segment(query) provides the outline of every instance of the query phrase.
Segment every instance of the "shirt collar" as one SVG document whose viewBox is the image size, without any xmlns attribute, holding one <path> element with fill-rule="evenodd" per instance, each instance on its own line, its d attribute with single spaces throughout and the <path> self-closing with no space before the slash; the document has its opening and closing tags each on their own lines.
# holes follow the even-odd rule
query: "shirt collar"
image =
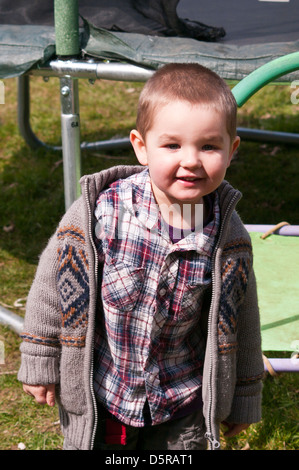
<svg viewBox="0 0 299 470">
<path fill-rule="evenodd" d="M 143 186 L 143 196 L 140 202 L 139 208 L 135 214 L 138 220 L 149 229 L 151 230 L 155 229 L 159 230 L 160 226 L 160 213 L 159 208 L 156 202 L 153 194 L 152 187 L 148 170 L 145 170 L 143 177 L 144 177 Z"/>
<path fill-rule="evenodd" d="M 152 191 L 151 183 L 148 169 L 144 169 L 141 173 L 133 175 L 125 180 L 124 179 L 120 189 L 120 197 L 124 205 L 138 220 L 142 225 L 151 230 L 156 228 L 158 229 L 160 225 L 160 212 Z"/>
</svg>

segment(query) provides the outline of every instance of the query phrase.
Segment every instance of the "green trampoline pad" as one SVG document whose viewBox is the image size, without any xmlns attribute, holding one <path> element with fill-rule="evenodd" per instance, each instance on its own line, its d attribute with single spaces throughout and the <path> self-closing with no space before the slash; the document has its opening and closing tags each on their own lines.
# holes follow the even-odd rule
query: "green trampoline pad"
<svg viewBox="0 0 299 470">
<path fill-rule="evenodd" d="M 252 240 L 254 257 L 254 267 L 257 283 L 261 319 L 262 341 L 262 345 L 263 351 L 295 351 L 299 340 L 299 237 L 274 235 L 271 235 L 265 239 L 261 239 L 261 233 L 251 231 L 250 235 Z"/>
</svg>

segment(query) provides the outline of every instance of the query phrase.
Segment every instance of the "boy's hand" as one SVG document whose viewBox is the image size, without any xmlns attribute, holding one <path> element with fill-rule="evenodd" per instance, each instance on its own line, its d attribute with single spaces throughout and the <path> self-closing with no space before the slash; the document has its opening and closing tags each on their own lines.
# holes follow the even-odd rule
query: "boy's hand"
<svg viewBox="0 0 299 470">
<path fill-rule="evenodd" d="M 43 386 L 44 385 L 31 385 L 23 384 L 23 389 L 25 393 L 34 397 L 36 401 L 40 404 L 48 404 L 48 405 L 53 407 L 55 404 L 55 384 L 51 384 Z"/>
<path fill-rule="evenodd" d="M 228 429 L 223 433 L 224 437 L 229 438 L 235 436 L 241 432 L 242 431 L 247 429 L 250 425 L 251 424 L 243 423 L 231 423 L 223 422 L 222 424 Z"/>
</svg>

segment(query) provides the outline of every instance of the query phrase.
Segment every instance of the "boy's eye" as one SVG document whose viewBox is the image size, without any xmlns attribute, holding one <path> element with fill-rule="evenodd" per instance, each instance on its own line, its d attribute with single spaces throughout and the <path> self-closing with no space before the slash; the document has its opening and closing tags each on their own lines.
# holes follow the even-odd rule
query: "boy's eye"
<svg viewBox="0 0 299 470">
<path fill-rule="evenodd" d="M 171 150 L 176 150 L 180 148 L 179 144 L 167 144 L 166 147 Z"/>
<path fill-rule="evenodd" d="M 210 144 L 207 144 L 202 147 L 204 149 L 202 150 L 209 151 L 214 150 L 215 148 L 215 146 Z"/>
</svg>

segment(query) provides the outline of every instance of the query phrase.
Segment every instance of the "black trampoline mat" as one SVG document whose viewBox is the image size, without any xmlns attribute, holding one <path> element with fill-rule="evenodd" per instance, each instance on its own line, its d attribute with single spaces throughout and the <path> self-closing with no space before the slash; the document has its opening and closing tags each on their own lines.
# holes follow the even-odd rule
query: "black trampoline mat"
<svg viewBox="0 0 299 470">
<path fill-rule="evenodd" d="M 291 42 L 299 39 L 299 0 L 280 1 L 240 0 L 179 0 L 176 11 L 179 17 L 199 21 L 205 24 L 217 27 L 224 27 L 227 36 L 217 41 L 227 44 L 249 45 L 248 44 L 279 42 Z M 158 34 L 157 25 L 151 18 L 147 18 L 134 8 L 132 0 L 79 0 L 79 13 L 85 18 L 98 27 L 123 31 L 144 34 Z M 26 24 L 54 26 L 54 0 L 13 0 L 0 0 L 0 24 L 12 24 L 19 25 Z M 144 3 L 149 6 L 154 3 L 150 0 Z"/>
<path fill-rule="evenodd" d="M 191 61 L 198 62 L 209 67 L 225 79 L 232 80 L 240 80 L 259 67 L 275 59 L 298 51 L 299 39 L 298 28 L 299 0 L 281 1 L 237 0 L 147 0 L 78 0 L 79 13 L 86 21 L 80 21 L 80 44 L 82 55 L 104 60 L 125 61 L 154 69 L 165 63 Z M 55 54 L 54 0 L 13 0 L 0 0 L 0 79 L 21 75 L 39 63 L 47 63 Z M 299 75 L 299 71 L 283 76 L 286 82 L 295 80 Z M 223 38 L 222 27 L 227 32 Z"/>
<path fill-rule="evenodd" d="M 226 37 L 220 42 L 242 45 L 261 43 L 282 42 L 291 42 L 299 39 L 299 0 L 290 0 L 289 2 L 273 1 L 245 0 L 209 0 L 208 2 L 199 0 L 181 0 L 178 5 L 177 10 L 178 15 L 183 18 L 188 17 L 201 22 L 215 26 L 222 26 L 226 31 Z"/>
</svg>

